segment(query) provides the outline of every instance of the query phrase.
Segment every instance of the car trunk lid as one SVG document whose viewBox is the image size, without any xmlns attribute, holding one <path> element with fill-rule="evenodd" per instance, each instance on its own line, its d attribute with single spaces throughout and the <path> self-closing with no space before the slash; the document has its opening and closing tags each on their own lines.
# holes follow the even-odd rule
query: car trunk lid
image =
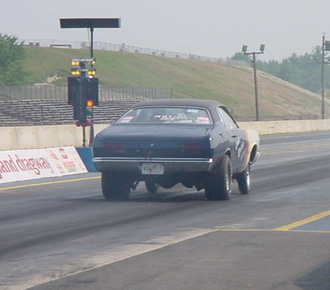
<svg viewBox="0 0 330 290">
<path fill-rule="evenodd" d="M 209 135 L 212 125 L 175 125 L 167 124 L 155 126 L 153 125 L 144 125 L 123 124 L 119 125 L 113 125 L 106 129 L 108 133 L 102 140 L 103 147 L 103 152 L 99 152 L 101 156 L 140 157 L 149 159 L 154 158 L 191 158 L 189 157 L 203 158 L 210 157 L 210 144 Z"/>
</svg>

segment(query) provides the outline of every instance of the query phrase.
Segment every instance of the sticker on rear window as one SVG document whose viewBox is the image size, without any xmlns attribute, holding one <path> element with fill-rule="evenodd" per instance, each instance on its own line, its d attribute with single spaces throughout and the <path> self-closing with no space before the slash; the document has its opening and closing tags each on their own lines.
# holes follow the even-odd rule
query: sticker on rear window
<svg viewBox="0 0 330 290">
<path fill-rule="evenodd" d="M 126 116 L 122 118 L 119 123 L 130 123 L 134 118 L 134 116 Z"/>
<path fill-rule="evenodd" d="M 198 123 L 203 124 L 210 124 L 210 121 L 208 117 L 198 117 L 197 119 Z"/>
</svg>

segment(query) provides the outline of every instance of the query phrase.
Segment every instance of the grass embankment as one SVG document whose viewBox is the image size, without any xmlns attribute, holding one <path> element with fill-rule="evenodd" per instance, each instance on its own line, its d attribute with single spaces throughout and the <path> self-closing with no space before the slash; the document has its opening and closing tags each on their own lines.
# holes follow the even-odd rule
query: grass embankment
<svg viewBox="0 0 330 290">
<path fill-rule="evenodd" d="M 230 107 L 235 115 L 243 119 L 254 118 L 255 114 L 255 99 L 253 73 L 252 69 L 194 60 L 173 59 L 164 57 L 139 54 L 133 54 L 121 52 L 95 51 L 97 74 L 102 85 L 107 86 L 142 87 L 165 88 L 171 88 L 175 91 L 200 98 L 216 99 Z M 261 120 L 273 116 L 320 115 L 321 107 L 320 96 L 260 72 L 258 78 L 259 112 Z M 62 49 L 56 48 L 33 48 L 25 47 L 27 58 L 25 62 L 26 80 L 29 84 L 46 82 L 48 77 L 56 75 L 61 77 L 52 83 L 58 85 L 65 85 L 71 66 L 70 59 L 89 57 L 89 50 Z"/>
</svg>

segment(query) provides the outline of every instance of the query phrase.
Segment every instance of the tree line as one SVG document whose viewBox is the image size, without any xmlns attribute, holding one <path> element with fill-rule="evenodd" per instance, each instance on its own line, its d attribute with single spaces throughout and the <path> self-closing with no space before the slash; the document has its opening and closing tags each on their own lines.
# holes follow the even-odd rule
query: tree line
<svg viewBox="0 0 330 290">
<path fill-rule="evenodd" d="M 4 85 L 8 86 L 15 85 L 19 85 L 23 83 L 24 79 L 24 72 L 22 60 L 24 60 L 25 56 L 23 45 L 23 42 L 19 43 L 18 38 L 12 36 L 0 34 L 0 85 Z"/>
<path fill-rule="evenodd" d="M 320 46 L 316 46 L 311 53 L 307 53 L 299 56 L 294 53 L 290 56 L 280 61 L 273 60 L 269 61 L 265 61 L 257 60 L 256 63 L 257 69 L 265 72 L 313 92 L 318 93 L 322 90 L 322 71 L 321 67 L 322 57 L 322 51 Z M 325 76 L 325 89 L 330 90 L 330 57 L 326 55 L 325 62 L 325 66 L 324 70 Z M 252 61 L 251 57 L 241 52 L 238 52 L 230 59 L 242 61 L 248 63 Z"/>
</svg>

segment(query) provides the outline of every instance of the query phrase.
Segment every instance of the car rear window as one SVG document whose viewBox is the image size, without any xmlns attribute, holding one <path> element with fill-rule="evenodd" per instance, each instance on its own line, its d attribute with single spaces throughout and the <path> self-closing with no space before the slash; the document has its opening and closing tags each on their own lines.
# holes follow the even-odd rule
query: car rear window
<svg viewBox="0 0 330 290">
<path fill-rule="evenodd" d="M 212 122 L 209 113 L 206 109 L 199 108 L 179 107 L 147 107 L 143 108 L 136 108 L 129 111 L 122 117 L 116 123 L 178 123 L 185 124 L 183 123 L 192 124 L 211 124 Z"/>
</svg>

